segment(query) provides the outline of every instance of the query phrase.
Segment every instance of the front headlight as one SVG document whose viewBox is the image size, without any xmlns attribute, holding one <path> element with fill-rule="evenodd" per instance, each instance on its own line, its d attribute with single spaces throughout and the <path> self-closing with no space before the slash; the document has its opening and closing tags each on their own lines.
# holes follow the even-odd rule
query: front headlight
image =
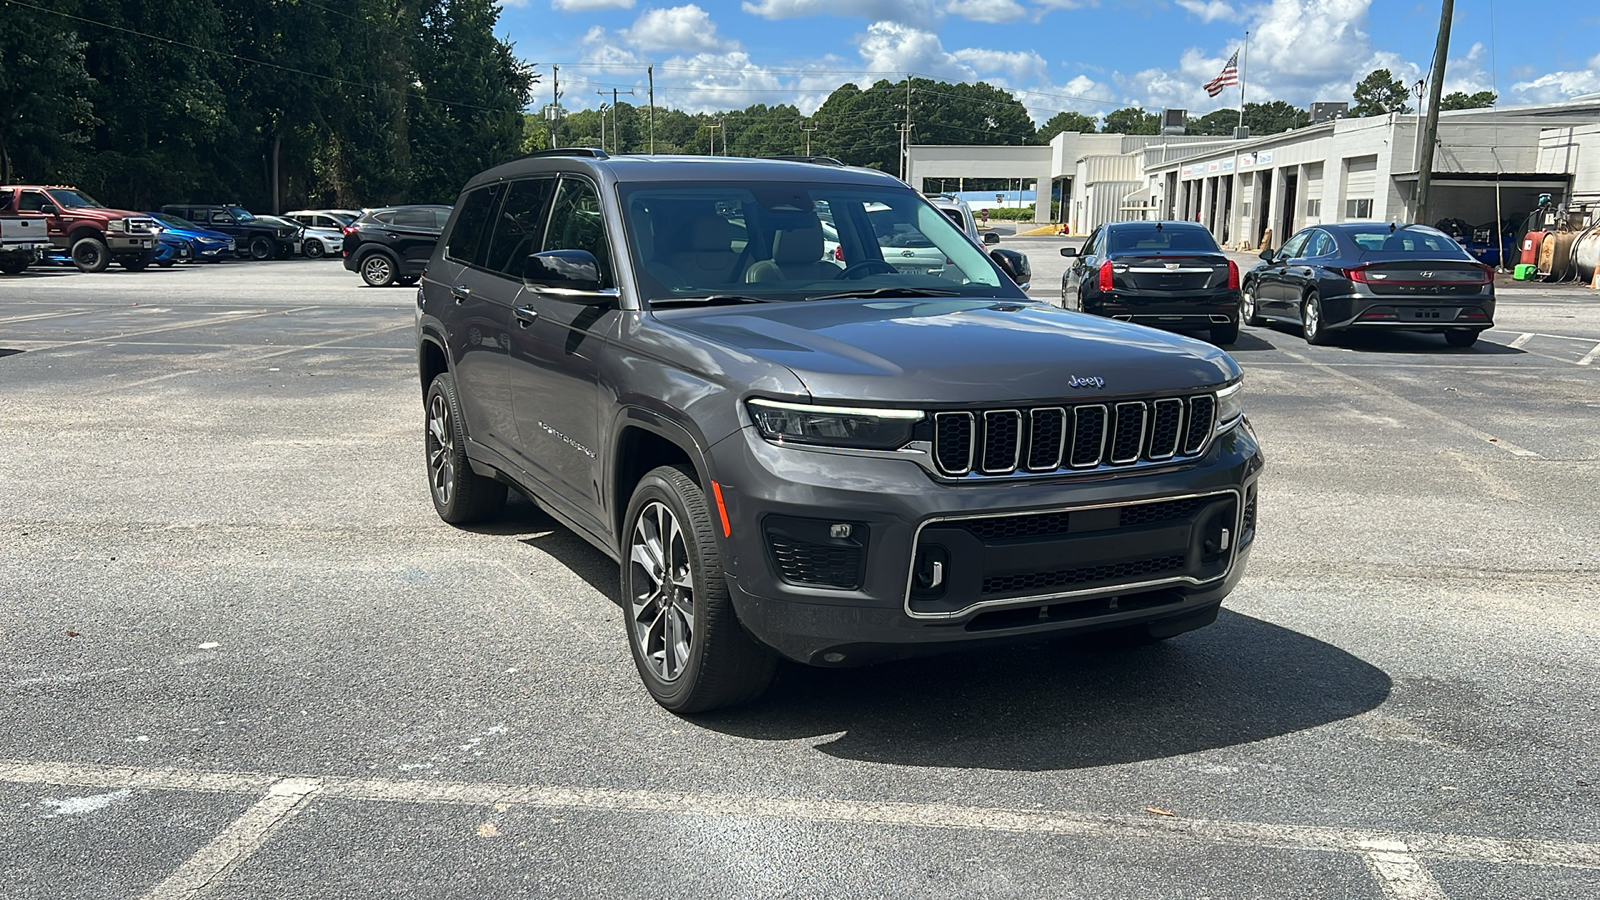
<svg viewBox="0 0 1600 900">
<path fill-rule="evenodd" d="M 925 413 L 915 410 L 834 407 L 789 403 L 753 398 L 747 404 L 753 422 L 766 439 L 774 442 L 857 449 L 895 450 L 910 442 L 916 425 L 925 418 Z"/>
<path fill-rule="evenodd" d="M 107 231 L 122 232 L 127 231 L 127 224 L 126 220 L 113 220 L 107 224 Z"/>
<path fill-rule="evenodd" d="M 1218 405 L 1217 416 L 1217 430 L 1220 432 L 1232 427 L 1240 420 L 1244 413 L 1241 380 L 1218 391 L 1216 395 Z"/>
</svg>

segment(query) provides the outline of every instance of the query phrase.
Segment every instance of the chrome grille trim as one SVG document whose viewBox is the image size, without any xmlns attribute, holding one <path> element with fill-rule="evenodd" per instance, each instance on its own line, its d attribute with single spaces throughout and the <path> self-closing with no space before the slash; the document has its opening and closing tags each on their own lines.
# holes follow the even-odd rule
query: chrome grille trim
<svg viewBox="0 0 1600 900">
<path fill-rule="evenodd" d="M 1177 398 L 1164 398 L 1152 402 L 1149 426 L 1150 434 L 1146 456 L 1152 461 L 1170 459 L 1177 454 L 1183 433 L 1185 402 Z M 1161 423 L 1164 410 L 1173 417 L 1170 428 L 1170 440 L 1164 440 L 1165 433 Z"/>
<path fill-rule="evenodd" d="M 1203 454 L 1215 438 L 1218 405 L 1212 393 L 1183 396 L 1163 396 L 1118 402 L 933 412 L 933 440 L 921 443 L 924 466 L 941 478 L 963 479 L 1050 476 L 1180 463 Z"/>
<path fill-rule="evenodd" d="M 1062 407 L 1045 407 L 1031 410 L 1029 414 L 1029 431 L 1027 470 L 1035 472 L 1051 471 L 1063 467 L 1068 431 L 1066 409 Z M 1040 447 L 1041 437 L 1045 441 L 1043 445 L 1048 453 L 1049 435 L 1042 433 L 1041 417 L 1051 417 L 1056 419 L 1054 447 L 1053 455 L 1044 457 L 1042 463 L 1036 463 L 1035 448 Z"/>
<path fill-rule="evenodd" d="M 990 475 L 1009 474 L 1018 468 L 1023 442 L 1022 424 L 1023 420 L 1021 412 L 1013 409 L 987 411 L 983 413 L 983 442 L 980 459 L 981 472 Z M 1009 461 L 1005 457 L 999 437 L 990 437 L 995 431 L 1003 429 L 1002 420 L 1011 420 L 1013 431 L 1012 445 Z"/>
</svg>

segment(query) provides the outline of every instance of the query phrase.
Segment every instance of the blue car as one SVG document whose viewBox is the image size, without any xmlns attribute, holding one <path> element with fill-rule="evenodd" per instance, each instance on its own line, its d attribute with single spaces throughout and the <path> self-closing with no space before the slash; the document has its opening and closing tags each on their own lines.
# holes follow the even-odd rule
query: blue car
<svg viewBox="0 0 1600 900">
<path fill-rule="evenodd" d="M 170 236 L 188 241 L 191 251 L 191 258 L 196 261 L 206 260 L 214 262 L 224 258 L 231 258 L 237 256 L 234 238 L 222 233 L 209 230 L 178 216 L 156 212 L 144 213 L 157 220 L 163 229 L 162 238 Z"/>
<path fill-rule="evenodd" d="M 193 260 L 193 249 L 190 241 L 174 233 L 163 231 L 158 238 L 157 252 L 152 261 L 161 268 L 168 268 L 179 262 L 188 262 Z"/>
</svg>

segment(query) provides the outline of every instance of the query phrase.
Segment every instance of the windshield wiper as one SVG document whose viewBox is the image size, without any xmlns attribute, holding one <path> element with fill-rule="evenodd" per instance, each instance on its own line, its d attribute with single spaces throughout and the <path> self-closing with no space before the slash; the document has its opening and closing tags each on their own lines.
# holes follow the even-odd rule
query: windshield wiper
<svg viewBox="0 0 1600 900">
<path fill-rule="evenodd" d="M 963 296 L 960 292 L 946 289 L 909 287 L 883 287 L 871 289 L 830 293 L 807 298 L 808 300 L 857 299 L 875 297 L 956 297 Z"/>
<path fill-rule="evenodd" d="M 709 294 L 707 295 L 681 296 L 671 296 L 660 298 L 654 298 L 649 301 L 651 308 L 655 308 L 668 305 L 686 304 L 703 305 L 713 305 L 739 303 L 766 303 L 766 299 L 746 295 L 732 294 Z"/>
</svg>

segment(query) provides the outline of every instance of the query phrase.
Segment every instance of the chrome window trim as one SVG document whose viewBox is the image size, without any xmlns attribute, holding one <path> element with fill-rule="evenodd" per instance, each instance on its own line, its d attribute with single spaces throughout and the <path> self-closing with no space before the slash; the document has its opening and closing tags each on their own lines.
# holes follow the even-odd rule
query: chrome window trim
<svg viewBox="0 0 1600 900">
<path fill-rule="evenodd" d="M 981 610 L 1005 607 L 1025 606 L 1049 600 L 1098 595 L 1113 596 L 1133 590 L 1143 590 L 1178 584 L 1203 585 L 1222 581 L 1231 575 L 1237 562 L 1244 509 L 1244 495 L 1241 487 L 1232 487 L 1221 490 L 1144 499 L 1029 510 L 1015 510 L 969 515 L 937 516 L 921 521 L 914 532 L 909 556 L 903 610 L 909 618 L 920 621 L 948 621 L 967 617 Z M 1145 505 L 1179 500 L 1215 497 L 1230 494 L 1236 498 L 1236 516 L 1234 522 L 1234 539 L 1230 541 L 1227 565 L 1221 574 L 1205 579 L 1183 576 L 1010 598 L 978 601 L 956 610 L 939 613 L 921 613 L 911 608 L 911 596 L 915 582 L 916 555 L 922 531 L 930 525 L 945 522 L 1091 510 L 1114 507 Z"/>
</svg>

